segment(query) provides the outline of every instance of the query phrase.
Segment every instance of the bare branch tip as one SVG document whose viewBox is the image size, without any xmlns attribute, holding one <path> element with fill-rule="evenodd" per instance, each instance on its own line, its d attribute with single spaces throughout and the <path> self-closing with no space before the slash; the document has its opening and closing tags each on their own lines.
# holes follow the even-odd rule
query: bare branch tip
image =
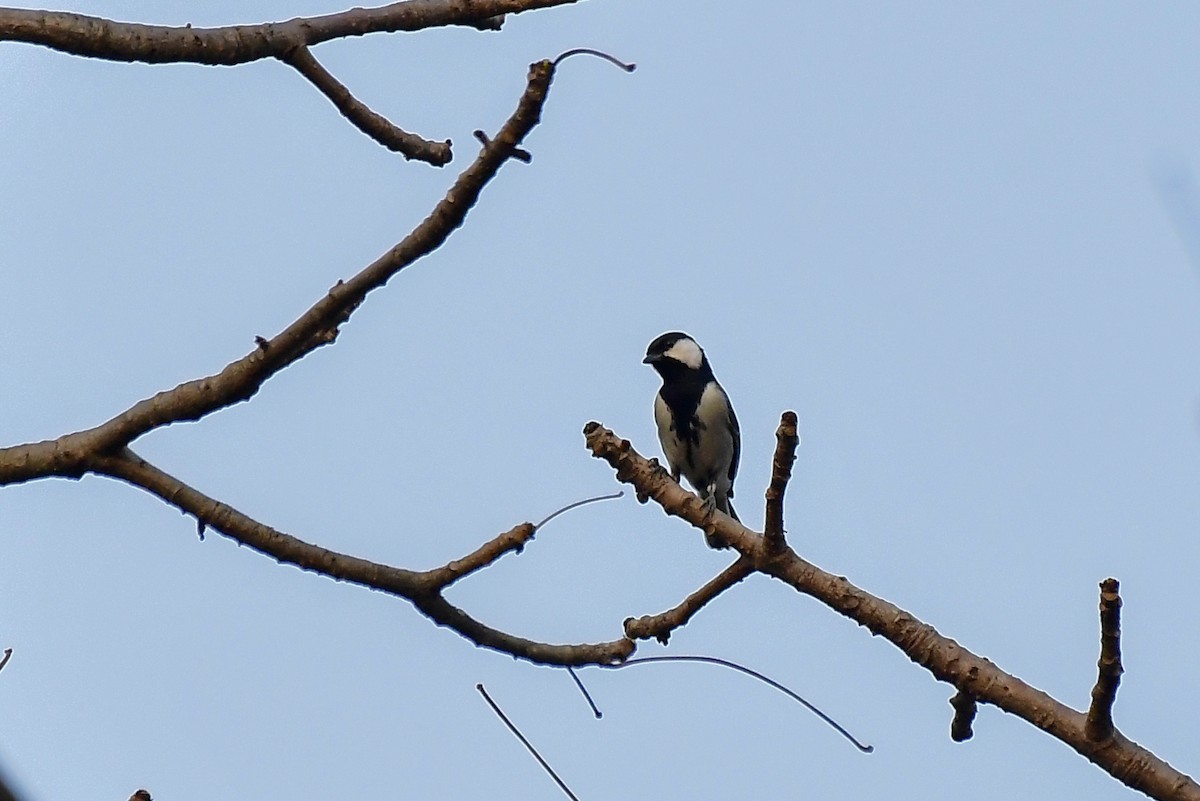
<svg viewBox="0 0 1200 801">
<path fill-rule="evenodd" d="M 1099 615 L 1101 632 L 1100 655 L 1097 663 L 1098 671 L 1097 680 L 1091 692 L 1091 700 L 1085 721 L 1085 734 L 1090 741 L 1099 742 L 1109 739 L 1115 731 L 1113 719 L 1113 708 L 1123 672 L 1120 639 L 1120 613 L 1122 602 L 1119 593 L 1119 581 L 1110 577 L 1100 583 Z"/>
</svg>

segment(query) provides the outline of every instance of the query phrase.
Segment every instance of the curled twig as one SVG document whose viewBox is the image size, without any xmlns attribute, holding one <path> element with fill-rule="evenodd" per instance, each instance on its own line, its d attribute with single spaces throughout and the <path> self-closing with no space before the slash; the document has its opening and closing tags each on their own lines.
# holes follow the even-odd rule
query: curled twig
<svg viewBox="0 0 1200 801">
<path fill-rule="evenodd" d="M 553 64 L 557 67 L 562 61 L 570 57 L 578 55 L 591 55 L 607 61 L 627 72 L 632 72 L 636 70 L 636 64 L 623 62 L 611 55 L 602 51 L 590 48 L 576 48 L 565 51 L 553 60 Z"/>
</svg>

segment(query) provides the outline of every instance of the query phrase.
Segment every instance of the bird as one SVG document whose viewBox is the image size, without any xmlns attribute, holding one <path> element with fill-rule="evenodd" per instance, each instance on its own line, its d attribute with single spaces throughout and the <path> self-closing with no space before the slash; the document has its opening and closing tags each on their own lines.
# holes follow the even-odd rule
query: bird
<svg viewBox="0 0 1200 801">
<path fill-rule="evenodd" d="M 654 400 L 654 415 L 660 442 L 673 479 L 678 482 L 682 474 L 706 502 L 735 520 L 739 520 L 731 502 L 740 457 L 741 441 L 739 425 L 728 395 L 717 381 L 704 351 L 690 335 L 678 331 L 661 334 L 649 344 L 643 363 L 651 365 L 664 381 Z M 720 538 L 705 535 L 711 548 L 728 547 Z"/>
</svg>

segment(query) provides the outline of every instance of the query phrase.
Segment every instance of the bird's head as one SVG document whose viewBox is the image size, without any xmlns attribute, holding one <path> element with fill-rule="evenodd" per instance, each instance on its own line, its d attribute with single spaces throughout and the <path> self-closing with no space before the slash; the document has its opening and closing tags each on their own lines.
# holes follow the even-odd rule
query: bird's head
<svg viewBox="0 0 1200 801">
<path fill-rule="evenodd" d="M 699 371 L 707 367 L 707 360 L 701 347 L 687 334 L 680 332 L 669 332 L 661 335 L 652 341 L 648 347 L 643 363 L 652 365 L 658 373 L 666 378 L 669 374 L 689 371 Z"/>
</svg>

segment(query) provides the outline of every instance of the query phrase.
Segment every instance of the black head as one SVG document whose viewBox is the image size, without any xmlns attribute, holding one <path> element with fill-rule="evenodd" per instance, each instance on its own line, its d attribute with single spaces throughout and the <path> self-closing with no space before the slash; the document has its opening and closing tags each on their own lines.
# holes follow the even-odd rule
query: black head
<svg viewBox="0 0 1200 801">
<path fill-rule="evenodd" d="M 670 376 L 696 372 L 711 374 L 711 370 L 703 350 L 689 335 L 681 332 L 669 332 L 661 335 L 651 342 L 647 349 L 647 353 L 642 363 L 651 364 L 659 374 L 666 378 Z"/>
</svg>

